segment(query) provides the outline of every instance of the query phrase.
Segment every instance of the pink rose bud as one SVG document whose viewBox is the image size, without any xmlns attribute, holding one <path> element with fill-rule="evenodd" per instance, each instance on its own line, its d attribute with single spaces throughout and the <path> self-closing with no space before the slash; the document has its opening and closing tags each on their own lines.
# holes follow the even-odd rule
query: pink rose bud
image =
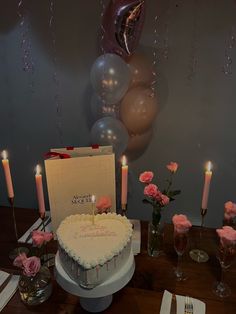
<svg viewBox="0 0 236 314">
<path fill-rule="evenodd" d="M 178 216 L 177 214 L 172 217 L 172 221 L 174 225 L 175 231 L 179 233 L 184 233 L 189 231 L 189 227 L 190 229 L 192 226 L 191 222 L 188 219 L 186 215 L 179 214 Z"/>
<path fill-rule="evenodd" d="M 98 213 L 102 214 L 103 212 L 107 212 L 112 206 L 112 202 L 110 197 L 108 196 L 101 196 L 97 202 L 96 205 L 97 210 L 98 208 Z"/>
<path fill-rule="evenodd" d="M 160 203 L 162 206 L 165 206 L 170 203 L 168 202 L 170 201 L 168 196 L 167 196 L 163 194 L 161 194 L 161 198 Z"/>
<path fill-rule="evenodd" d="M 229 220 L 234 218 L 235 216 L 236 218 L 236 204 L 230 201 L 229 201 L 225 203 L 224 206 L 224 214 L 226 219 Z"/>
<path fill-rule="evenodd" d="M 38 230 L 34 230 L 32 233 L 32 239 L 33 245 L 38 246 L 36 247 L 41 247 L 43 245 L 44 241 L 44 232 Z"/>
<path fill-rule="evenodd" d="M 28 276 L 29 277 L 34 277 L 39 271 L 41 267 L 40 259 L 38 257 L 34 256 L 28 258 L 23 261 L 23 271 L 24 275 Z"/>
<path fill-rule="evenodd" d="M 47 242 L 51 241 L 53 238 L 53 233 L 51 232 L 44 232 L 44 236 L 43 234 L 44 238 L 44 241 Z"/>
<path fill-rule="evenodd" d="M 231 245 L 235 245 L 236 243 L 236 230 L 229 226 L 224 226 L 220 229 L 216 229 L 216 231 L 220 239 L 222 246 L 226 246 L 224 247 Z"/>
<path fill-rule="evenodd" d="M 144 171 L 146 172 L 141 173 L 139 177 L 139 181 L 143 183 L 150 183 L 152 180 L 154 176 L 153 172 L 149 171 Z"/>
<path fill-rule="evenodd" d="M 166 167 L 167 167 L 167 169 L 173 173 L 175 173 L 177 171 L 178 167 L 178 163 L 174 162 L 170 162 Z"/>
<path fill-rule="evenodd" d="M 144 191 L 144 195 L 146 196 L 155 198 L 158 192 L 158 187 L 154 184 L 147 184 L 149 185 L 145 186 Z"/>
<path fill-rule="evenodd" d="M 23 254 L 19 254 L 15 259 L 14 258 L 13 265 L 17 267 L 22 268 L 23 264 L 23 262 L 26 258 L 27 260 L 27 257 L 25 253 L 21 253 Z"/>
</svg>

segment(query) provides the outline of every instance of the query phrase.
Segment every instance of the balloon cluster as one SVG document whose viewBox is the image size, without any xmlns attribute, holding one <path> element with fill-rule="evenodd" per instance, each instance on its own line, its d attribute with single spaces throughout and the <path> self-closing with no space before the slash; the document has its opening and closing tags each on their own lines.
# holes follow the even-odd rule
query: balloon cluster
<svg viewBox="0 0 236 314">
<path fill-rule="evenodd" d="M 103 54 L 97 58 L 92 67 L 91 72 L 91 82 L 95 93 L 91 99 L 91 109 L 92 113 L 97 120 L 91 130 L 91 140 L 92 144 L 106 145 L 112 145 L 117 159 L 125 152 L 134 156 L 142 150 L 146 148 L 151 138 L 152 132 L 152 125 L 157 113 L 157 101 L 151 88 L 153 77 L 152 67 L 142 54 L 134 53 L 139 41 L 144 21 L 145 11 L 145 0 L 110 0 L 103 16 L 102 24 L 104 31 L 102 42 L 102 48 Z"/>
</svg>

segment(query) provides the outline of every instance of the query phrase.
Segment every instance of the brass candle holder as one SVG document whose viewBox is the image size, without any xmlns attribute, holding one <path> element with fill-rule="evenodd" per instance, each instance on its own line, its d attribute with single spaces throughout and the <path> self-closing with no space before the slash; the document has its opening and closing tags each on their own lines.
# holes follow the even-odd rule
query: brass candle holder
<svg viewBox="0 0 236 314">
<path fill-rule="evenodd" d="M 204 250 L 196 248 L 197 249 L 192 249 L 189 253 L 190 257 L 195 261 L 199 263 L 203 263 L 208 261 L 209 259 L 209 255 Z M 205 209 L 201 208 L 201 223 L 199 236 L 200 240 L 200 244 L 202 241 L 202 236 L 204 224 L 204 219 L 207 212 L 207 209 Z"/>
<path fill-rule="evenodd" d="M 29 250 L 27 247 L 23 247 L 19 246 L 18 239 L 19 239 L 18 236 L 17 226 L 16 222 L 15 213 L 14 201 L 14 197 L 9 197 L 8 200 L 11 207 L 13 219 L 13 222 L 15 235 L 17 246 L 16 248 L 12 250 L 9 254 L 9 258 L 12 260 L 13 260 L 19 255 L 23 253 L 28 254 Z"/>
<path fill-rule="evenodd" d="M 127 204 L 122 204 L 121 207 L 121 211 L 122 209 L 121 214 L 122 216 L 126 216 L 127 210 Z"/>
</svg>

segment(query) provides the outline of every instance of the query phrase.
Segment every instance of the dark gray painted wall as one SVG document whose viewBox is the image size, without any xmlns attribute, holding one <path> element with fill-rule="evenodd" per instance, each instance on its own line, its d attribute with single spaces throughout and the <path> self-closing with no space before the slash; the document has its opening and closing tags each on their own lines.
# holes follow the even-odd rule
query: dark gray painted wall
<svg viewBox="0 0 236 314">
<path fill-rule="evenodd" d="M 152 50 L 155 14 L 159 15 L 158 30 L 159 34 L 158 91 L 161 110 L 155 122 L 152 140 L 145 153 L 138 159 L 130 163 L 129 192 L 129 216 L 144 219 L 150 218 L 151 210 L 142 204 L 142 188 L 137 179 L 140 172 L 147 169 L 154 170 L 158 185 L 162 186 L 167 173 L 164 165 L 171 160 L 179 161 L 180 167 L 174 185 L 183 190 L 178 200 L 166 209 L 167 221 L 175 212 L 185 212 L 194 223 L 199 223 L 199 211 L 203 181 L 203 168 L 206 160 L 211 159 L 214 164 L 214 171 L 209 202 L 209 211 L 206 218 L 206 225 L 217 226 L 221 224 L 224 202 L 228 200 L 236 201 L 236 179 L 235 118 L 236 110 L 235 77 L 236 73 L 235 46 L 233 50 L 232 76 L 225 76 L 222 71 L 225 60 L 225 42 L 236 19 L 236 7 L 234 1 L 207 0 L 209 1 L 171 1 L 171 9 L 168 10 L 168 1 L 155 1 L 147 0 L 148 7 L 144 29 L 139 48 L 152 60 Z M 14 183 L 17 206 L 34 208 L 37 206 L 34 181 L 34 168 L 37 163 L 43 164 L 43 155 L 49 148 L 61 146 L 57 130 L 56 104 L 54 99 L 56 88 L 52 78 L 55 71 L 49 29 L 49 10 L 48 1 L 29 1 L 24 3 L 29 11 L 29 35 L 35 67 L 34 76 L 22 70 L 22 51 L 20 47 L 23 32 L 16 14 L 17 2 L 13 1 L 7 5 L 1 0 L 3 8 L 0 26 L 0 149 L 8 149 Z M 55 24 L 62 119 L 63 145 L 75 145 L 84 146 L 89 144 L 89 131 L 93 122 L 89 113 L 91 89 L 89 79 L 90 69 L 99 53 L 99 40 L 98 35 L 101 7 L 98 1 L 74 1 L 56 1 Z M 197 66 L 195 76 L 190 82 L 187 78 L 191 61 L 191 52 L 192 44 L 196 44 Z M 0 169 L 0 204 L 7 204 L 3 171 Z M 163 56 L 164 41 L 168 36 L 169 52 L 167 61 Z M 193 33 L 194 13 L 197 17 L 197 40 L 193 43 Z M 33 79 L 34 88 L 29 88 Z"/>
</svg>

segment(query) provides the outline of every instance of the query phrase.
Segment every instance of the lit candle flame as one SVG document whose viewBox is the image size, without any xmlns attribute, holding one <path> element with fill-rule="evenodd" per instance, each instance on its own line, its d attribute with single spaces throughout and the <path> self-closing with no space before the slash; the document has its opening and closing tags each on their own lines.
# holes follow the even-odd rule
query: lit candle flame
<svg viewBox="0 0 236 314">
<path fill-rule="evenodd" d="M 122 166 L 126 166 L 127 164 L 127 159 L 125 155 L 123 155 L 122 158 Z"/>
<path fill-rule="evenodd" d="M 96 198 L 95 195 L 92 195 L 91 198 L 92 203 L 95 203 Z"/>
<path fill-rule="evenodd" d="M 41 169 L 40 165 L 37 165 L 36 168 L 36 175 L 40 175 L 41 173 Z"/>
<path fill-rule="evenodd" d="M 207 164 L 206 169 L 209 173 L 212 169 L 212 165 L 211 161 L 208 161 Z"/>
<path fill-rule="evenodd" d="M 7 159 L 7 154 L 6 150 L 3 150 L 2 155 L 3 159 Z"/>
</svg>

